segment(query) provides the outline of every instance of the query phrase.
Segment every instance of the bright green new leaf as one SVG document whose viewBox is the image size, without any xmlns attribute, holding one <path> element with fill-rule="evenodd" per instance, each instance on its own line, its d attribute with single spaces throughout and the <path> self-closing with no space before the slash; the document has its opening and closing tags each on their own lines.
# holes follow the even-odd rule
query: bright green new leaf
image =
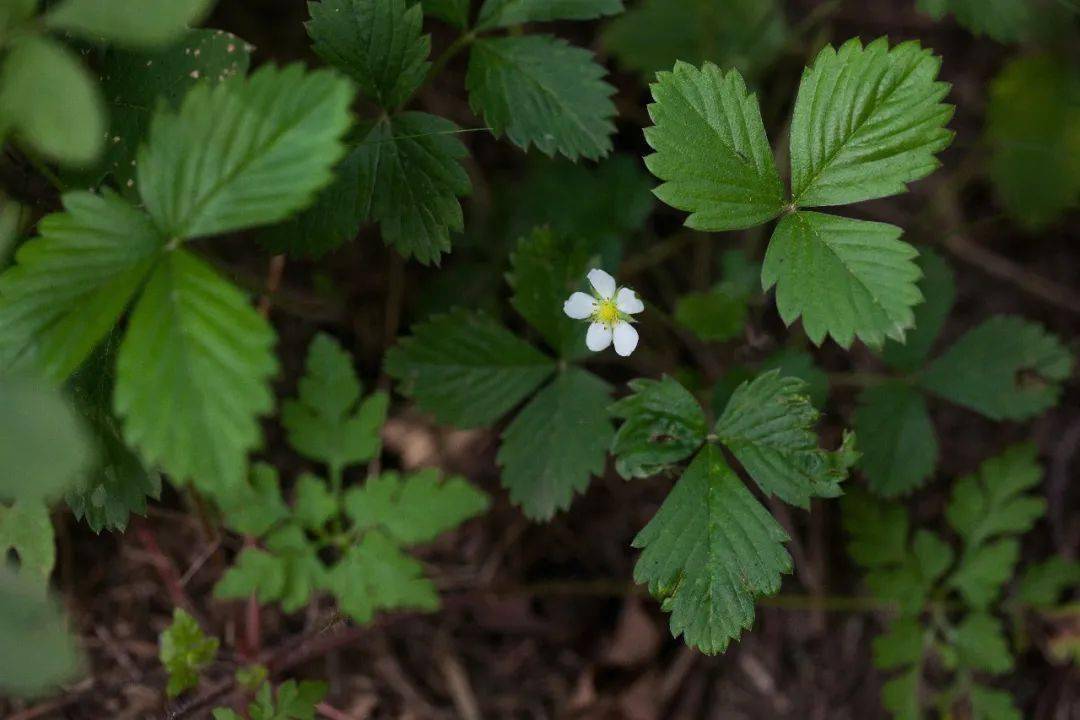
<svg viewBox="0 0 1080 720">
<path fill-rule="evenodd" d="M 147 144 L 140 148 L 137 161 L 138 188 L 141 198 L 163 234 L 174 240 L 222 233 L 247 227 L 277 222 L 309 204 L 319 190 L 333 179 L 332 169 L 346 150 L 340 139 L 350 125 L 349 107 L 354 95 L 349 82 L 329 70 L 308 72 L 296 64 L 280 69 L 268 64 L 248 78 L 218 85 L 199 84 L 189 91 L 177 112 L 158 112 L 152 120 Z"/>
<path fill-rule="evenodd" d="M 159 658 L 168 673 L 166 692 L 169 698 L 174 698 L 186 690 L 197 686 L 200 673 L 212 663 L 216 656 L 219 646 L 219 640 L 215 637 L 208 637 L 202 630 L 195 619 L 181 608 L 175 608 L 173 616 L 173 622 L 159 635 Z"/>
<path fill-rule="evenodd" d="M 440 422 L 461 427 L 476 427 L 493 423 L 528 396 L 550 376 L 556 367 L 551 360 L 483 314 L 457 310 L 432 318 L 412 328 L 412 336 L 401 340 L 386 354 L 385 371 L 399 381 L 399 391 L 417 401 L 421 408 L 435 415 Z"/>
<path fill-rule="evenodd" d="M 220 502 L 225 524 L 235 532 L 256 537 L 261 537 L 277 524 L 289 517 L 290 511 L 282 496 L 278 471 L 274 466 L 262 462 L 253 464 L 250 471 L 250 483 L 238 487 L 226 498 Z"/>
<path fill-rule="evenodd" d="M 553 156 L 557 152 L 573 160 L 582 157 L 595 160 L 610 153 L 615 107 L 610 98 L 615 89 L 603 80 L 606 72 L 590 51 L 570 45 L 564 40 L 548 35 L 523 35 L 477 40 L 472 47 L 466 81 L 470 105 L 475 113 L 482 116 L 496 137 L 507 136 L 511 142 L 526 150 L 533 146 L 546 155 Z"/>
<path fill-rule="evenodd" d="M 148 465 L 159 465 L 177 482 L 193 481 L 208 492 L 225 491 L 236 487 L 244 477 L 248 452 L 260 443 L 261 435 L 257 416 L 269 412 L 274 401 L 268 382 L 278 367 L 272 349 L 275 339 L 273 329 L 250 305 L 246 297 L 203 262 L 184 251 L 176 249 L 159 262 L 130 318 L 128 330 L 118 354 L 115 408 L 124 423 L 124 435 L 129 444 L 137 448 Z"/>
<path fill-rule="evenodd" d="M 511 503 L 521 507 L 526 516 L 533 520 L 548 521 L 558 511 L 568 509 L 575 493 L 584 493 L 591 476 L 603 473 L 608 448 L 614 433 L 606 408 L 610 404 L 611 386 L 595 376 L 574 366 L 563 371 L 525 406 L 503 433 L 497 461 L 502 470 L 502 484 L 509 490 Z"/>
<path fill-rule="evenodd" d="M 914 307 L 914 327 L 906 332 L 903 343 L 887 341 L 882 351 L 882 357 L 892 367 L 909 372 L 918 369 L 927 359 L 944 323 L 952 308 L 956 293 L 953 273 L 947 262 L 936 252 L 929 248 L 920 248 L 916 262 L 923 275 L 918 285 L 925 301 Z"/>
<path fill-rule="evenodd" d="M 0 557 L 6 560 L 12 550 L 18 558 L 19 575 L 44 592 L 55 563 L 56 556 L 53 527 L 47 506 L 39 500 L 18 500 L 10 505 L 0 504 Z"/>
<path fill-rule="evenodd" d="M 611 454 L 615 456 L 615 467 L 619 474 L 626 479 L 651 476 L 685 459 L 695 452 L 705 440 L 708 430 L 706 416 L 694 396 L 673 378 L 665 375 L 660 380 L 638 379 L 630 381 L 629 386 L 633 393 L 612 405 L 609 410 L 611 415 L 624 421 L 614 436 L 611 446 Z"/>
<path fill-rule="evenodd" d="M 646 166 L 662 183 L 654 193 L 668 205 L 690 213 L 685 223 L 690 228 L 709 231 L 730 230 L 755 226 L 778 216 L 785 206 L 784 194 L 763 124 L 756 96 L 749 92 L 741 75 L 734 69 L 725 75 L 717 66 L 707 63 L 700 69 L 679 61 L 671 72 L 660 72 L 651 88 L 654 101 L 647 109 L 655 126 L 645 129 L 645 138 L 654 153 L 645 157 Z"/>
<path fill-rule="evenodd" d="M 706 341 L 727 341 L 740 337 L 744 332 L 747 316 L 747 304 L 745 299 L 733 296 L 716 289 L 708 292 L 697 292 L 684 295 L 679 299 L 674 312 L 674 320 L 692 332 L 700 339 Z"/>
<path fill-rule="evenodd" d="M 338 516 L 340 509 L 338 501 L 324 480 L 311 474 L 305 473 L 298 478 L 295 489 L 294 517 L 307 528 L 316 532 L 322 530 L 331 519 Z"/>
<path fill-rule="evenodd" d="M 770 371 L 740 385 L 733 393 L 713 432 L 741 463 L 764 493 L 780 497 L 785 502 L 807 508 L 812 497 L 836 497 L 841 493 L 840 486 L 856 456 L 851 435 L 845 436 L 843 447 L 833 453 L 818 448 L 818 439 L 813 427 L 820 416 L 810 403 L 802 380 L 783 376 L 777 371 Z"/>
<path fill-rule="evenodd" d="M 423 574 L 423 568 L 419 561 L 402 552 L 397 545 L 382 532 L 375 530 L 365 534 L 361 542 L 350 547 L 340 561 L 329 571 L 327 586 L 337 600 L 339 607 L 357 623 L 369 623 L 377 610 L 408 609 L 431 611 L 437 609 L 439 602 L 435 587 Z"/>
<path fill-rule="evenodd" d="M 1030 565 L 1025 568 L 1018 581 L 1013 598 L 1016 603 L 1039 607 L 1049 607 L 1059 602 L 1063 593 L 1072 588 L 1080 586 L 1080 563 L 1060 556 L 1052 556 L 1041 562 Z"/>
<path fill-rule="evenodd" d="M 918 253 L 912 246 L 900 239 L 902 229 L 888 224 L 859 220 L 814 212 L 801 211 L 785 216 L 776 227 L 766 253 L 761 273 L 762 286 L 766 291 L 776 285 L 776 306 L 785 324 L 790 325 L 801 316 L 806 335 L 819 346 L 828 334 L 842 347 L 848 348 L 856 337 L 871 346 L 880 346 L 887 337 L 901 342 L 914 323 L 913 307 L 923 299 L 916 283 L 921 273 L 914 260 Z"/>
<path fill-rule="evenodd" d="M 864 390 L 859 397 L 859 405 L 853 420 L 854 429 L 859 439 L 861 455 L 857 466 L 866 474 L 871 490 L 884 497 L 894 497 L 907 494 L 920 487 L 933 472 L 938 462 L 939 446 L 924 397 L 918 390 L 901 381 L 891 381 Z"/>
<path fill-rule="evenodd" d="M 916 0 L 917 8 L 937 20 L 942 19 L 946 13 L 953 13 L 958 23 L 976 35 L 986 35 L 1000 42 L 1011 42 L 1024 39 L 1033 21 L 1033 8 L 1039 3 L 1032 3 L 1027 0 Z"/>
<path fill-rule="evenodd" d="M 863 47 L 860 38 L 849 39 L 838 51 L 827 45 L 803 74 L 793 113 L 790 138 L 792 193 L 798 208 L 847 204 L 906 192 L 908 183 L 924 178 L 939 166 L 934 155 L 949 145 L 954 134 L 945 127 L 953 112 L 953 107 L 941 102 L 950 86 L 936 80 L 941 59 L 915 41 L 904 42 L 890 49 L 884 36 Z"/>
<path fill-rule="evenodd" d="M 92 76 L 83 66 L 76 55 L 63 46 L 47 38 L 26 33 L 10 42 L 0 74 L 0 130 L 12 128 L 18 137 L 36 150 L 62 163 L 80 166 L 89 164 L 98 156 L 104 143 L 106 128 L 100 93 Z"/>
<path fill-rule="evenodd" d="M 874 638 L 872 644 L 873 648 L 874 664 L 878 669 L 889 670 L 921 663 L 926 645 L 926 632 L 917 618 L 909 617 L 902 617 L 893 621 L 886 632 Z"/>
<path fill-rule="evenodd" d="M 312 19 L 306 24 L 315 52 L 327 62 L 350 75 L 358 84 L 362 93 L 387 110 L 393 110 L 405 102 L 423 81 L 430 64 L 427 60 L 431 45 L 430 36 L 421 34 L 423 15 L 421 6 L 405 0 L 323 0 L 307 4 Z"/>
<path fill-rule="evenodd" d="M 190 26 L 199 23 L 214 4 L 214 0 L 121 0 L 63 0 L 52 8 L 44 17 L 45 25 L 53 29 L 70 33 L 91 41 L 107 40 L 118 44 L 136 46 L 158 46 L 181 36 Z"/>
<path fill-rule="evenodd" d="M 962 666 L 995 674 L 1001 674 L 1013 668 L 1013 659 L 1000 621 L 986 613 L 971 613 L 957 626 L 955 642 L 958 659 Z"/>
<path fill-rule="evenodd" d="M 1061 391 L 1061 383 L 1071 375 L 1074 360 L 1070 352 L 1057 337 L 1044 330 L 1040 325 L 1012 316 L 995 316 L 965 334 L 942 355 L 930 364 L 921 378 L 922 386 L 946 399 L 965 406 L 994 420 L 1022 420 L 1038 415 L 1056 403 Z"/>
<path fill-rule="evenodd" d="M 709 654 L 721 653 L 753 623 L 755 599 L 779 591 L 782 574 L 792 571 L 791 559 L 783 545 L 789 537 L 726 464 L 719 448 L 709 444 L 695 458 L 647 526 L 634 538 L 633 547 L 644 549 L 634 569 L 634 581 L 648 584 L 653 595 L 661 599 L 663 609 L 671 613 L 670 628 L 673 636 L 683 635 L 687 644 Z"/>
<path fill-rule="evenodd" d="M 1042 470 L 1037 461 L 1037 450 L 1033 444 L 1022 444 L 1011 447 L 998 456 L 984 461 L 976 473 L 956 480 L 946 511 L 946 518 L 971 549 L 977 547 L 990 538 L 1000 535 L 1018 535 L 1030 530 L 1046 510 L 1046 501 L 1030 492 L 1041 482 Z"/>
<path fill-rule="evenodd" d="M 972 711 L 972 720 L 1023 720 L 1023 715 L 1015 706 L 1012 696 L 1007 692 L 987 687 L 977 684 L 973 684 L 970 691 L 970 699 Z"/>
<path fill-rule="evenodd" d="M 369 480 L 362 486 L 349 489 L 345 496 L 345 510 L 357 529 L 365 530 L 380 527 L 395 541 L 406 544 L 414 544 L 433 540 L 439 535 L 484 512 L 490 506 L 487 496 L 460 477 L 453 477 L 441 482 L 439 470 L 428 468 L 404 477 L 391 471 Z"/>
<path fill-rule="evenodd" d="M 532 22 L 541 22 L 561 20 L 589 20 L 608 15 L 614 15 L 623 11 L 623 0 L 485 0 L 480 10 L 476 26 L 477 30 L 486 30 L 498 27 L 507 27 Z"/>
<path fill-rule="evenodd" d="M 446 22 L 459 29 L 465 29 L 468 24 L 471 0 L 422 0 L 423 13 L 427 16 L 437 18 Z"/>
</svg>

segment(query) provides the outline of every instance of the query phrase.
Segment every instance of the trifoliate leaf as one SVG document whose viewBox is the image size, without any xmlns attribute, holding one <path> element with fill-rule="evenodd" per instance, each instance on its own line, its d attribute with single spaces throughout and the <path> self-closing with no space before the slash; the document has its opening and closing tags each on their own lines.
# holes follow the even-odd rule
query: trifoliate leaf
<svg viewBox="0 0 1080 720">
<path fill-rule="evenodd" d="M 788 538 L 781 527 L 750 493 L 726 463 L 719 448 L 708 444 L 695 458 L 648 525 L 634 538 L 633 547 L 644 549 L 633 571 L 636 583 L 649 583 L 651 593 L 661 599 L 663 609 L 671 613 L 670 628 L 673 636 L 683 635 L 687 644 L 709 654 L 721 653 L 753 623 L 756 598 L 779 591 L 782 574 L 790 572 L 793 564 L 783 544 Z"/>
<path fill-rule="evenodd" d="M 434 17 L 444 21 L 459 29 L 465 29 L 468 25 L 471 0 L 422 0 L 423 13 L 427 16 Z"/>
<path fill-rule="evenodd" d="M 927 358 L 953 305 L 955 294 L 955 285 L 952 271 L 947 262 L 934 250 L 921 247 L 916 262 L 922 272 L 919 288 L 925 301 L 913 307 L 915 326 L 906 332 L 903 343 L 886 341 L 881 357 L 892 367 L 906 371 L 913 371 L 921 367 Z"/>
<path fill-rule="evenodd" d="M 874 666 L 885 671 L 921 663 L 926 642 L 926 632 L 917 618 L 901 617 L 892 622 L 887 631 L 873 639 Z"/>
<path fill-rule="evenodd" d="M 25 33 L 20 36 L 11 38 L 0 74 L 0 124 L 37 151 L 60 162 L 80 166 L 87 165 L 96 159 L 102 149 L 106 128 L 100 92 L 93 78 L 71 51 L 46 37 Z"/>
<path fill-rule="evenodd" d="M 970 606 L 979 609 L 988 607 L 997 599 L 1003 587 L 1013 575 L 1019 556 L 1019 543 L 1013 539 L 1003 539 L 988 543 L 971 547 L 965 551 L 955 572 L 949 579 L 950 586 L 958 590 Z"/>
<path fill-rule="evenodd" d="M 611 387 L 595 376 L 573 366 L 559 373 L 555 380 L 537 394 L 521 411 L 503 433 L 497 462 L 502 469 L 502 485 L 509 490 L 511 503 L 521 507 L 526 516 L 533 520 L 548 521 L 558 511 L 568 509 L 575 493 L 584 493 L 591 476 L 603 473 L 608 448 L 614 433 L 606 408 L 610 403 Z"/>
<path fill-rule="evenodd" d="M 315 720 L 316 705 L 325 697 L 328 687 L 326 683 L 306 681 L 298 683 L 294 680 L 289 680 L 279 685 L 275 699 L 269 683 L 264 684 L 260 689 L 255 700 L 249 707 L 250 720 Z"/>
<path fill-rule="evenodd" d="M 1007 211 L 1029 230 L 1038 231 L 1057 219 L 1080 199 L 1080 72 L 1069 61 L 1046 55 L 1017 57 L 1009 62 L 991 83 L 987 117 L 986 137 L 992 149 L 989 168 L 992 181 Z M 1015 0 L 1018 4 L 1027 5 L 1023 0 Z"/>
<path fill-rule="evenodd" d="M 220 502 L 225 524 L 235 532 L 260 538 L 281 521 L 289 517 L 290 511 L 282 496 L 279 475 L 275 467 L 265 463 L 255 463 L 250 470 L 250 483 L 238 487 Z"/>
<path fill-rule="evenodd" d="M 360 401 L 361 386 L 354 369 L 352 356 L 328 335 L 318 334 L 309 347 L 304 377 L 299 382 L 299 399 L 285 401 L 282 407 L 282 423 L 287 431 L 290 444 L 301 454 L 310 459 L 326 463 L 335 477 L 346 467 L 368 461 L 377 454 L 380 446 L 379 433 L 386 416 L 389 399 L 386 393 L 377 392 Z"/>
<path fill-rule="evenodd" d="M 854 429 L 860 441 L 861 456 L 857 465 L 867 476 L 871 490 L 884 497 L 894 497 L 907 494 L 921 486 L 933 472 L 938 462 L 939 445 L 924 397 L 919 391 L 902 381 L 890 381 L 866 389 L 859 395 L 859 405 L 853 419 Z"/>
<path fill-rule="evenodd" d="M 958 23 L 976 35 L 986 35 L 1000 42 L 1010 42 L 1020 40 L 1027 34 L 1032 22 L 1032 4 L 1025 0 L 917 0 L 916 7 L 936 20 L 942 19 L 947 12 L 954 15 Z"/>
<path fill-rule="evenodd" d="M 338 501 L 327 485 L 325 480 L 305 472 L 298 478 L 295 489 L 294 517 L 307 528 L 316 532 L 323 529 L 328 522 L 339 514 L 340 510 Z"/>
<path fill-rule="evenodd" d="M 936 80 L 941 59 L 915 41 L 904 42 L 890 49 L 884 36 L 863 47 L 861 40 L 853 37 L 838 50 L 829 45 L 822 49 L 811 67 L 804 71 L 793 113 L 790 138 L 792 193 L 798 208 L 847 204 L 906 192 L 907 184 L 931 174 L 940 164 L 933 155 L 949 145 L 954 134 L 945 128 L 954 108 L 941 102 L 950 86 Z"/>
<path fill-rule="evenodd" d="M 734 339 L 742 335 L 746 325 L 747 307 L 745 299 L 732 296 L 720 290 L 689 293 L 679 298 L 674 313 L 675 321 L 689 330 L 700 339 L 706 341 L 725 341 Z"/>
<path fill-rule="evenodd" d="M 695 65 L 708 61 L 725 68 L 733 67 L 749 78 L 757 77 L 780 56 L 789 32 L 780 4 L 774 0 L 726 0 L 722 5 L 712 0 L 643 0 L 609 23 L 602 34 L 603 43 L 621 66 L 639 73 L 647 80 L 651 80 L 657 71 L 669 68 L 680 59 Z"/>
<path fill-rule="evenodd" d="M 433 318 L 412 328 L 413 336 L 403 339 L 386 354 L 385 371 L 399 381 L 399 391 L 417 401 L 421 408 L 435 415 L 440 422 L 461 427 L 472 427 L 492 424 L 531 393 L 551 375 L 555 368 L 551 360 L 483 314 L 456 310 Z"/>
<path fill-rule="evenodd" d="M 1000 621 L 986 613 L 971 613 L 957 626 L 955 643 L 958 659 L 961 665 L 976 670 L 980 670 L 995 674 L 1007 672 L 1013 665 L 1013 659 Z"/>
<path fill-rule="evenodd" d="M 377 611 L 393 609 L 436 610 L 439 602 L 437 593 L 431 581 L 424 577 L 422 565 L 416 560 L 401 551 L 395 543 L 379 530 L 367 532 L 361 542 L 350 547 L 342 558 L 329 572 L 327 580 L 328 588 L 334 595 L 341 610 L 358 623 L 368 623 Z"/>
<path fill-rule="evenodd" d="M 812 497 L 837 497 L 840 493 L 840 483 L 846 478 L 848 469 L 855 459 L 850 436 L 845 436 L 844 447 L 834 453 L 820 449 L 813 427 L 819 416 L 805 393 L 805 383 L 797 378 L 784 377 L 777 371 L 770 371 L 739 386 L 732 395 L 713 432 L 741 463 L 764 493 L 780 497 L 785 502 L 807 508 Z"/>
<path fill-rule="evenodd" d="M 1037 451 L 1034 445 L 1022 444 L 1011 447 L 998 456 L 984 461 L 976 473 L 957 480 L 945 512 L 948 522 L 964 540 L 967 545 L 973 548 L 997 535 L 1018 535 L 1028 531 L 1046 511 L 1046 502 L 1030 493 L 1041 481 L 1042 471 L 1037 460 Z"/>
<path fill-rule="evenodd" d="M 19 576 L 42 590 L 46 588 L 55 563 L 56 556 L 53 527 L 47 506 L 39 500 L 21 500 L 8 505 L 0 504 L 0 558 L 7 559 L 12 551 L 18 557 Z"/>
<path fill-rule="evenodd" d="M 67 32 L 91 41 L 107 40 L 118 44 L 136 46 L 157 46 L 171 41 L 183 34 L 189 26 L 199 23 L 214 4 L 214 0 L 174 0 L 164 3 L 154 0 L 65 0 L 53 7 L 44 17 L 45 25 L 55 30 Z"/>
<path fill-rule="evenodd" d="M 698 449 L 705 440 L 708 430 L 705 413 L 692 394 L 674 379 L 666 375 L 659 380 L 638 379 L 630 381 L 629 386 L 633 394 L 620 400 L 609 408 L 611 415 L 624 421 L 614 436 L 611 446 L 611 454 L 615 456 L 615 466 L 620 475 L 627 479 L 654 475 L 690 456 Z"/>
<path fill-rule="evenodd" d="M 219 277 L 209 266 L 183 250 L 175 250 L 160 261 L 133 312 L 118 356 L 115 408 L 124 423 L 124 436 L 149 465 L 159 465 L 177 482 L 191 481 L 210 492 L 235 488 L 244 476 L 247 452 L 259 444 L 261 437 L 257 416 L 268 412 L 274 403 L 268 381 L 278 368 L 272 350 L 275 338 L 272 328 L 252 307 L 240 291 Z"/>
<path fill-rule="evenodd" d="M 481 31 L 499 27 L 507 27 L 532 22 L 541 22 L 561 20 L 589 20 L 608 15 L 615 15 L 623 11 L 623 0 L 485 0 L 479 12 L 476 29 Z"/>
<path fill-rule="evenodd" d="M 553 156 L 557 152 L 573 160 L 582 157 L 595 160 L 610 153 L 615 107 L 610 98 L 615 88 L 602 80 L 607 73 L 590 52 L 549 35 L 524 35 L 481 39 L 473 44 L 466 80 L 470 105 L 475 113 L 481 115 L 496 137 L 506 135 L 511 142 L 525 150 L 533 146 L 546 155 Z"/>
<path fill-rule="evenodd" d="M 920 720 L 923 716 L 920 706 L 919 690 L 921 682 L 921 667 L 916 667 L 888 681 L 882 687 L 882 704 L 893 716 L 894 720 Z"/>
<path fill-rule="evenodd" d="M 344 71 L 356 81 L 362 93 L 385 109 L 392 111 L 406 101 L 423 81 L 430 65 L 427 61 L 431 44 L 430 36 L 421 34 L 423 15 L 421 6 L 404 0 L 324 0 L 307 4 L 312 19 L 306 25 L 315 52 L 327 62 Z"/>
<path fill-rule="evenodd" d="M 420 112 L 406 112 L 376 123 L 359 146 L 361 172 L 360 203 L 363 216 L 379 223 L 384 242 L 392 246 L 405 258 L 414 257 L 423 264 L 438 264 L 442 254 L 450 251 L 450 231 L 460 232 L 464 226 L 462 210 L 457 198 L 468 194 L 471 189 L 470 181 L 460 162 L 467 154 L 466 148 L 455 135 L 460 129 L 449 120 Z"/>
<path fill-rule="evenodd" d="M 972 684 L 970 691 L 970 698 L 972 714 L 972 720 L 1022 720 L 1023 715 L 1016 707 L 1010 694 L 1004 691 L 986 687 L 978 684 Z"/>
<path fill-rule="evenodd" d="M 217 85 L 199 84 L 189 91 L 177 112 L 159 112 L 152 119 L 148 142 L 140 148 L 137 161 L 138 188 L 143 201 L 164 236 L 181 239 L 222 233 L 246 227 L 277 222 L 309 204 L 319 190 L 333 180 L 332 168 L 346 150 L 340 139 L 350 125 L 349 108 L 354 93 L 347 80 L 327 70 L 308 72 L 296 64 L 280 69 L 266 65 L 247 79 Z"/>
<path fill-rule="evenodd" d="M 186 690 L 197 686 L 200 673 L 212 663 L 218 651 L 219 641 L 216 637 L 208 637 L 202 630 L 195 619 L 181 608 L 175 608 L 173 616 L 173 622 L 159 635 L 159 658 L 168 673 L 168 679 L 166 690 L 168 697 L 173 698 Z"/>
<path fill-rule="evenodd" d="M 387 472 L 347 491 L 344 500 L 346 513 L 353 522 L 356 529 L 364 530 L 381 527 L 396 541 L 406 544 L 415 544 L 432 540 L 442 533 L 485 511 L 489 504 L 487 496 L 460 477 L 453 477 L 441 482 L 439 470 L 428 468 L 404 477 L 395 472 Z"/>
<path fill-rule="evenodd" d="M 1063 593 L 1080 585 L 1080 563 L 1060 556 L 1052 556 L 1041 562 L 1027 566 L 1019 578 L 1014 595 L 1015 602 L 1036 607 L 1051 606 L 1059 602 Z"/>
<path fill-rule="evenodd" d="M 927 368 L 921 379 L 922 385 L 939 396 L 969 408 L 995 420 L 1022 420 L 1039 414 L 1055 404 L 1061 391 L 1061 384 L 1072 373 L 1073 357 L 1060 340 L 1037 324 L 1013 316 L 995 316 L 968 332 Z"/>
<path fill-rule="evenodd" d="M 648 108 L 654 126 L 645 130 L 645 138 L 654 153 L 645 158 L 647 168 L 664 183 L 653 192 L 665 203 L 690 214 L 685 223 L 690 228 L 709 231 L 730 230 L 755 226 L 778 216 L 784 207 L 784 194 L 763 124 L 756 96 L 749 92 L 740 74 L 733 70 L 726 74 L 709 62 L 700 69 L 678 61 L 671 72 L 660 72 L 651 88 L 654 101 Z"/>
</svg>

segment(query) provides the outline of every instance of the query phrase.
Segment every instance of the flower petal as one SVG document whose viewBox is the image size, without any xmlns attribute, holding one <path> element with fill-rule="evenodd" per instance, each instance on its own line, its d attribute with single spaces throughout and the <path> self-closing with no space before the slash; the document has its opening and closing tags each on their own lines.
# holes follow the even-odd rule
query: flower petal
<svg viewBox="0 0 1080 720">
<path fill-rule="evenodd" d="M 644 311 L 644 304 L 633 290 L 625 287 L 618 290 L 616 297 L 616 304 L 619 311 L 628 314 L 636 314 Z"/>
<path fill-rule="evenodd" d="M 596 352 L 606 349 L 612 343 L 612 331 L 610 327 L 601 323 L 592 323 L 588 329 L 586 337 L 586 344 L 589 350 Z"/>
<path fill-rule="evenodd" d="M 571 318 L 579 320 L 590 317 L 596 309 L 597 302 L 595 298 L 583 292 L 574 292 L 564 304 L 564 313 Z"/>
<path fill-rule="evenodd" d="M 615 349 L 618 355 L 625 357 L 630 355 L 636 347 L 639 339 L 639 335 L 635 328 L 629 323 L 623 321 L 615 324 L 613 333 Z"/>
<path fill-rule="evenodd" d="M 598 294 L 603 299 L 610 299 L 614 296 L 616 289 L 616 281 L 611 275 L 600 269 L 593 269 L 588 272 L 587 276 L 589 281 Z"/>
</svg>

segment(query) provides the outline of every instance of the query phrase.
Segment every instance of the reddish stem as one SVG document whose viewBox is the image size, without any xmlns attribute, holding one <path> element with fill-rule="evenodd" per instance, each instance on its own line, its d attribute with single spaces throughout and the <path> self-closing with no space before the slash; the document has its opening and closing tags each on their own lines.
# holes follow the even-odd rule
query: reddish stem
<svg viewBox="0 0 1080 720">
<path fill-rule="evenodd" d="M 136 537 L 150 557 L 153 564 L 164 584 L 173 605 L 184 608 L 190 612 L 194 612 L 194 606 L 184 590 L 177 567 L 169 557 L 162 551 L 152 528 L 143 519 L 136 519 L 133 523 L 133 529 Z"/>
</svg>

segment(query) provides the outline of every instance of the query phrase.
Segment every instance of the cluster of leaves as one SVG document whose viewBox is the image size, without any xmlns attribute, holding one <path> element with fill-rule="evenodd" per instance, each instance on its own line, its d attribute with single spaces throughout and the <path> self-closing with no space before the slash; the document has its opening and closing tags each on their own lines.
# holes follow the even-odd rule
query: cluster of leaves
<svg viewBox="0 0 1080 720">
<path fill-rule="evenodd" d="M 1050 606 L 1066 591 L 1080 586 L 1080 565 L 1057 557 L 1025 569 L 1008 598 L 1001 602 L 1002 592 L 1014 575 L 1019 556 L 1019 536 L 1031 529 L 1046 510 L 1046 502 L 1033 493 L 1042 476 L 1033 445 L 1018 445 L 983 463 L 976 473 L 956 480 L 944 516 L 957 538 L 955 545 L 929 529 L 919 528 L 912 536 L 906 507 L 859 492 L 848 492 L 842 501 L 851 557 L 867 570 L 866 583 L 875 596 L 898 610 L 887 631 L 874 641 L 874 662 L 879 669 L 900 672 L 883 687 L 883 703 L 897 718 L 922 718 L 927 670 L 936 664 L 948 672 L 949 683 L 933 695 L 943 717 L 962 701 L 968 703 L 974 720 L 1020 720 L 1009 694 L 980 682 L 980 676 L 999 676 L 1013 669 L 1014 659 L 1004 624 L 993 612 L 996 607 L 1014 612 L 1026 606 Z"/>
<path fill-rule="evenodd" d="M 222 505 L 226 525 L 237 532 L 259 540 L 259 546 L 246 547 L 215 587 L 215 596 L 231 600 L 256 596 L 261 603 L 278 602 L 287 613 L 306 606 L 315 592 L 324 589 L 334 596 L 341 610 L 359 623 L 369 622 L 376 611 L 397 608 L 433 610 L 439 605 L 435 586 L 424 576 L 422 564 L 405 552 L 405 547 L 434 540 L 438 535 L 485 511 L 489 503 L 485 495 L 457 476 L 441 482 L 438 470 L 424 470 L 403 476 L 390 471 L 368 477 L 365 483 L 344 489 L 343 475 L 348 468 L 377 458 L 380 449 L 379 433 L 385 418 L 388 396 L 380 391 L 361 400 L 362 387 L 353 370 L 351 356 L 327 335 L 318 335 L 310 346 L 305 374 L 299 384 L 299 397 L 284 404 L 281 418 L 290 444 L 304 458 L 327 466 L 327 478 L 306 472 L 295 481 L 292 504 L 284 502 L 278 473 L 271 465 L 255 465 L 248 485 Z"/>
<path fill-rule="evenodd" d="M 612 414 L 624 420 L 610 446 L 619 473 L 627 478 L 651 476 L 694 456 L 653 519 L 634 539 L 633 546 L 643 549 L 634 571 L 635 581 L 646 584 L 670 614 L 671 632 L 705 653 L 720 653 L 752 623 L 756 598 L 778 592 L 783 574 L 791 571 L 791 559 L 784 547 L 788 535 L 745 485 L 724 457 L 724 447 L 765 495 L 807 509 L 813 497 L 835 497 L 855 458 L 854 437 L 847 434 L 839 451 L 820 450 L 813 426 L 819 417 L 805 394 L 806 383 L 772 370 L 738 386 L 710 432 L 704 411 L 690 392 L 669 376 L 657 381 L 641 379 L 630 382 L 634 393 L 612 406 Z"/>
<path fill-rule="evenodd" d="M 316 706 L 326 694 L 328 688 L 326 683 L 321 682 L 289 680 L 279 685 L 275 691 L 269 682 L 262 682 L 252 703 L 248 706 L 247 717 L 251 720 L 316 720 Z M 227 708 L 216 708 L 212 713 L 213 720 L 245 720 L 242 716 Z"/>
<path fill-rule="evenodd" d="M 195 687 L 198 682 L 199 674 L 212 663 L 216 656 L 219 646 L 219 638 L 207 636 L 193 617 L 181 608 L 175 608 L 172 622 L 159 636 L 159 658 L 168 675 L 166 692 L 169 697 L 175 697 L 186 690 Z"/>
</svg>

